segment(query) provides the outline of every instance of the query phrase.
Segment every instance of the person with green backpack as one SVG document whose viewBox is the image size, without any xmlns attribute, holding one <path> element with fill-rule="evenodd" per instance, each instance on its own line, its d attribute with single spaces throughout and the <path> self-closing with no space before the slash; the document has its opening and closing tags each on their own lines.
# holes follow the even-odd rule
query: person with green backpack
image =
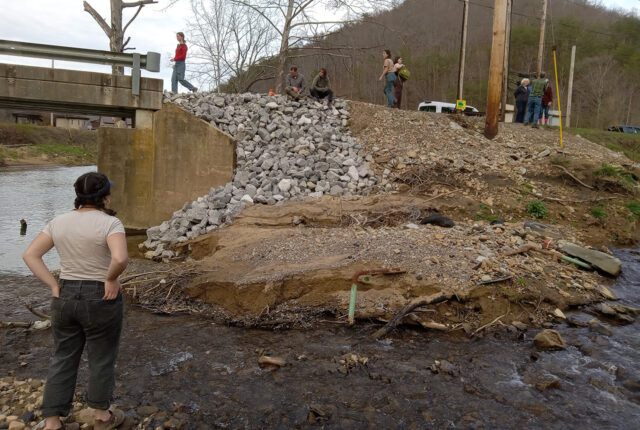
<svg viewBox="0 0 640 430">
<path fill-rule="evenodd" d="M 410 72 L 407 68 L 403 63 L 401 57 L 396 57 L 394 63 L 394 69 L 397 76 L 394 86 L 394 96 L 395 98 L 393 107 L 399 109 L 401 108 L 402 94 L 404 82 L 410 78 Z"/>
</svg>

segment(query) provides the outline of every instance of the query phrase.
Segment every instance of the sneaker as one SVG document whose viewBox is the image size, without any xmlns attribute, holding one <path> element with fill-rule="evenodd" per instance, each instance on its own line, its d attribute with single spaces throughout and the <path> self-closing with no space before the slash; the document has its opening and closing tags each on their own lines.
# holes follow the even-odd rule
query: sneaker
<svg viewBox="0 0 640 430">
<path fill-rule="evenodd" d="M 537 129 L 538 128 L 538 124 L 534 124 L 533 123 L 532 128 L 536 128 Z"/>
<path fill-rule="evenodd" d="M 121 425 L 125 418 L 125 415 L 123 411 L 119 409 L 112 409 L 114 410 L 109 410 L 110 416 L 109 420 L 105 421 L 95 419 L 93 429 L 96 430 L 111 430 Z"/>
<path fill-rule="evenodd" d="M 199 90 L 198 89 L 197 87 L 193 87 L 192 92 L 195 93 Z"/>
<path fill-rule="evenodd" d="M 528 126 L 530 124 L 526 122 L 523 123 L 524 126 Z"/>
</svg>

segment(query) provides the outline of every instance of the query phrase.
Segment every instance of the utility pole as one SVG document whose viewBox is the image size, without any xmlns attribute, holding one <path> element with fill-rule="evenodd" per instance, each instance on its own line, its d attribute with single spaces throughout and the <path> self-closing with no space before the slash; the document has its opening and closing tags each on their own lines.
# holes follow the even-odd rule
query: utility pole
<svg viewBox="0 0 640 430">
<path fill-rule="evenodd" d="M 463 7 L 462 33 L 461 38 L 461 43 L 459 61 L 459 73 L 458 80 L 457 99 L 459 100 L 463 99 L 463 92 L 464 70 L 465 66 L 466 44 L 467 36 L 468 18 L 469 0 L 464 0 Z"/>
<path fill-rule="evenodd" d="M 54 115 L 52 111 L 50 114 L 50 126 L 53 127 L 54 125 Z M 54 69 L 54 59 L 52 59 L 51 62 L 51 68 Z"/>
<path fill-rule="evenodd" d="M 494 0 L 493 34 L 490 67 L 486 115 L 486 120 L 484 134 L 488 139 L 492 139 L 498 134 L 498 121 L 499 107 L 501 99 L 502 79 L 505 49 L 504 45 L 505 41 L 507 9 L 507 0 Z"/>
<path fill-rule="evenodd" d="M 505 48 L 503 73 L 502 92 L 500 122 L 505 122 L 508 90 L 509 72 L 510 43 L 512 15 L 512 6 L 513 0 L 507 0 L 506 25 Z"/>
<path fill-rule="evenodd" d="M 573 44 L 571 54 L 570 73 L 569 77 L 567 101 L 566 116 L 566 127 L 569 128 L 570 126 L 571 107 L 572 101 L 572 92 L 574 75 L 575 57 L 576 49 L 576 45 Z"/>
<path fill-rule="evenodd" d="M 542 69 L 544 46 L 545 33 L 546 19 L 547 12 L 548 0 L 543 0 L 543 9 L 541 21 L 541 26 L 540 35 L 538 56 L 537 67 L 537 76 L 540 76 Z"/>
</svg>

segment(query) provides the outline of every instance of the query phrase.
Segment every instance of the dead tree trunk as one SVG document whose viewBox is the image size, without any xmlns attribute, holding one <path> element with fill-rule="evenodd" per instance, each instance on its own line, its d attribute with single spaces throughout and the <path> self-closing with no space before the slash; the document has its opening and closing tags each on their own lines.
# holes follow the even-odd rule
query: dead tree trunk
<svg viewBox="0 0 640 430">
<path fill-rule="evenodd" d="M 83 2 L 84 10 L 89 13 L 103 30 L 109 39 L 109 47 L 111 52 L 124 52 L 130 40 L 130 37 L 124 40 L 124 35 L 128 27 L 138 15 L 143 7 L 148 4 L 154 4 L 158 2 L 154 0 L 142 0 L 131 2 L 123 2 L 123 0 L 110 0 L 111 12 L 111 25 L 107 24 L 104 18 L 86 1 Z M 136 6 L 138 8 L 131 19 L 123 27 L 122 22 L 123 9 Z M 124 66 L 112 66 L 112 74 L 117 75 L 124 75 Z"/>
</svg>

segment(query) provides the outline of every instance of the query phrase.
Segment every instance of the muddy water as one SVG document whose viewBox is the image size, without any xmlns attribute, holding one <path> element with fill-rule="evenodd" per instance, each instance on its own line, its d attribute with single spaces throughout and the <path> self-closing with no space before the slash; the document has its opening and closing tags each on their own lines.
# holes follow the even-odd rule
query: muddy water
<svg viewBox="0 0 640 430">
<path fill-rule="evenodd" d="M 146 313 L 129 306 L 118 365 L 117 403 L 128 410 L 147 403 L 172 412 L 177 403 L 190 413 L 188 428 L 303 428 L 321 425 L 328 428 L 637 428 L 640 410 L 640 341 L 637 335 L 639 322 L 620 327 L 611 326 L 612 337 L 595 334 L 584 328 L 557 327 L 570 347 L 564 352 L 538 352 L 532 347 L 533 328 L 522 336 L 508 331 L 475 339 L 402 328 L 383 342 L 368 339 L 375 326 L 361 323 L 355 329 L 328 322 L 313 329 L 276 332 L 230 328 L 192 317 L 167 317 Z M 45 378 L 52 343 L 51 333 L 0 329 L 0 375 Z M 5 271 L 0 274 L 0 320 L 24 321 L 33 319 L 20 303 L 27 300 L 45 309 L 48 304 L 47 292 L 33 278 Z M 624 273 L 611 287 L 624 304 L 640 307 L 640 268 L 631 250 L 620 250 L 617 255 L 625 261 Z M 283 357 L 289 364 L 274 372 L 259 368 L 257 361 L 261 353 Z M 347 369 L 338 362 L 347 352 L 368 358 L 367 364 Z M 86 388 L 86 360 L 84 360 L 78 390 Z M 556 380 L 557 388 L 538 390 L 536 384 Z M 594 316 L 579 313 L 572 316 L 586 321 Z"/>
</svg>

